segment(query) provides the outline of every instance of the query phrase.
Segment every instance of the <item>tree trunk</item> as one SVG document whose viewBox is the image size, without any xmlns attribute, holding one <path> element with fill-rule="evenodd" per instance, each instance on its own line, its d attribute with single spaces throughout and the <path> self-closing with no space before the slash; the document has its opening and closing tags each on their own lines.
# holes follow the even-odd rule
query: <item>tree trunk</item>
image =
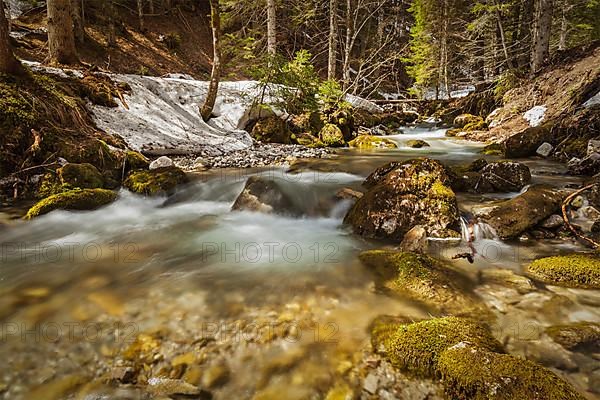
<svg viewBox="0 0 600 400">
<path fill-rule="evenodd" d="M 149 8 L 150 14 L 155 14 L 154 0 L 149 0 Z"/>
<path fill-rule="evenodd" d="M 83 44 L 85 39 L 85 33 L 82 14 L 82 0 L 72 0 L 72 15 L 74 34 L 76 39 L 78 43 Z"/>
<path fill-rule="evenodd" d="M 346 5 L 346 28 L 345 47 L 344 51 L 343 76 L 343 87 L 344 91 L 347 90 L 351 83 L 350 63 L 350 59 L 352 54 L 352 48 L 354 31 L 353 16 L 353 0 L 347 0 Z"/>
<path fill-rule="evenodd" d="M 267 0 L 267 43 L 268 53 L 272 56 L 276 55 L 277 47 L 277 17 L 275 0 Z"/>
<path fill-rule="evenodd" d="M 107 0 L 108 12 L 108 33 L 107 42 L 109 47 L 115 47 L 117 43 L 116 38 L 115 17 L 115 13 L 114 0 Z"/>
<path fill-rule="evenodd" d="M 0 73 L 15 74 L 21 71 L 22 67 L 19 61 L 15 57 L 12 50 L 10 42 L 8 19 L 5 15 L 3 0 L 0 0 Z"/>
<path fill-rule="evenodd" d="M 328 79 L 333 80 L 336 78 L 337 50 L 337 20 L 338 0 L 330 0 L 330 29 L 329 33 L 328 56 Z"/>
<path fill-rule="evenodd" d="M 566 50 L 567 46 L 567 37 L 569 29 L 568 19 L 567 16 L 570 9 L 566 4 L 562 8 L 561 26 L 560 31 L 558 50 Z"/>
<path fill-rule="evenodd" d="M 143 0 L 137 0 L 137 8 L 139 23 L 139 28 L 142 33 L 145 29 L 144 16 L 144 4 Z"/>
<path fill-rule="evenodd" d="M 74 64 L 79 62 L 76 50 L 72 18 L 71 13 L 71 0 L 50 0 L 47 2 L 48 16 L 48 40 L 50 60 L 51 63 L 68 64 Z"/>
<path fill-rule="evenodd" d="M 200 110 L 203 120 L 208 121 L 211 116 L 216 100 L 220 78 L 221 66 L 220 32 L 221 26 L 219 4 L 219 0 L 210 0 L 211 14 L 211 21 L 213 40 L 213 63 L 210 82 L 206 99 Z"/>
<path fill-rule="evenodd" d="M 549 45 L 552 22 L 552 14 L 553 0 L 536 0 L 536 4 L 534 18 L 533 40 L 531 58 L 531 68 L 533 73 L 539 71 L 548 57 L 549 55 Z"/>
</svg>

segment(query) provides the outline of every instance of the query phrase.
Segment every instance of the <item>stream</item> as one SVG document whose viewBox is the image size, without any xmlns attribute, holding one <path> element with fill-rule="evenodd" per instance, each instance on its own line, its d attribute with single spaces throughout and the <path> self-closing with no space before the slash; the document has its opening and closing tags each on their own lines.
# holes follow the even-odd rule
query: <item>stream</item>
<svg viewBox="0 0 600 400">
<path fill-rule="evenodd" d="M 398 149 L 366 151 L 343 149 L 330 159 L 303 161 L 289 171 L 281 167 L 246 170 L 215 170 L 196 174 L 192 183 L 168 200 L 143 198 L 122 190 L 118 202 L 93 212 L 54 212 L 30 222 L 13 221 L 0 232 L 1 255 L 0 296 L 2 378 L 0 399 L 34 398 L 119 399 L 153 398 L 143 385 L 110 385 L 110 380 L 125 380 L 127 358 L 152 367 L 140 372 L 141 380 L 151 381 L 152 377 L 182 378 L 210 389 L 215 399 L 285 398 L 290 399 L 324 398 L 328 390 L 342 381 L 360 381 L 369 374 L 368 325 L 378 315 L 389 314 L 417 320 L 429 317 L 428 311 L 411 302 L 390 298 L 374 290 L 373 276 L 356 258 L 362 250 L 394 245 L 366 240 L 352 234 L 341 222 L 351 203 L 334 199 L 337 191 L 344 188 L 359 188 L 366 175 L 387 162 L 427 156 L 449 165 L 465 164 L 481 157 L 482 144 L 445 137 L 445 129 L 405 127 L 402 134 L 386 137 L 398 143 Z M 479 226 L 475 245 L 478 255 L 473 264 L 451 258 L 468 247 L 443 241 L 432 242 L 428 252 L 451 263 L 471 278 L 476 292 L 497 317 L 492 331 L 510 353 L 530 359 L 552 369 L 590 399 L 600 399 L 600 355 L 566 351 L 543 332 L 550 325 L 581 321 L 600 321 L 600 291 L 570 289 L 535 284 L 523 277 L 523 267 L 537 257 L 584 249 L 572 241 L 533 239 L 509 242 L 497 241 L 485 226 Z M 229 210 L 250 175 L 259 175 L 280 181 L 308 216 L 297 218 Z M 531 168 L 534 183 L 545 183 L 560 187 L 582 184 L 580 178 L 567 176 L 564 165 L 541 159 L 521 160 Z M 434 384 L 410 379 L 386 384 L 385 377 L 377 376 L 379 384 L 403 386 L 406 399 L 440 398 Z M 459 207 L 465 214 L 475 205 L 518 195 L 514 194 L 458 194 Z M 407 148 L 406 141 L 417 138 L 426 141 L 432 146 L 420 149 Z M 74 397 L 65 396 L 76 388 Z"/>
</svg>

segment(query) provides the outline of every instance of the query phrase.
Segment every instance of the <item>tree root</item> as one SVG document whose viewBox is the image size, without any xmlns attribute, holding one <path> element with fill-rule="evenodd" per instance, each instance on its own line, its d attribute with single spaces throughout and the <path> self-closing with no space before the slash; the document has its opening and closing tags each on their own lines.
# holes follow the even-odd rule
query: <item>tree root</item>
<svg viewBox="0 0 600 400">
<path fill-rule="evenodd" d="M 563 219 L 565 223 L 569 229 L 576 237 L 580 239 L 588 245 L 596 249 L 600 247 L 600 243 L 597 242 L 592 239 L 585 236 L 579 232 L 577 230 L 570 222 L 567 212 L 567 208 L 573 200 L 579 195 L 585 191 L 591 189 L 598 184 L 590 184 L 576 191 L 567 197 L 564 201 L 561 208 L 562 212 Z"/>
</svg>

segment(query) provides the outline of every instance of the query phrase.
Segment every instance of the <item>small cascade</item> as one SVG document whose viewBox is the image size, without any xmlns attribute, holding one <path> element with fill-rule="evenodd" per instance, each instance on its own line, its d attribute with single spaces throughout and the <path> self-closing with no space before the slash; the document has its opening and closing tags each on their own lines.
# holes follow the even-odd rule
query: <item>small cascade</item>
<svg viewBox="0 0 600 400">
<path fill-rule="evenodd" d="M 489 239 L 494 240 L 499 239 L 494 229 L 488 224 L 484 222 L 469 220 L 463 216 L 461 216 L 461 235 L 463 240 L 467 242 L 475 242 L 480 240 Z"/>
</svg>

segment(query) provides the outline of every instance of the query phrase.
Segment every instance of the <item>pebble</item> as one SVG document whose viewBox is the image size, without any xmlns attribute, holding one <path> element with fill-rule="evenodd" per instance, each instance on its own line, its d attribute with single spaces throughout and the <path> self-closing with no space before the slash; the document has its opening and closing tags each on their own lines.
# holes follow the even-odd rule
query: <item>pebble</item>
<svg viewBox="0 0 600 400">
<path fill-rule="evenodd" d="M 332 150 L 324 148 L 310 148 L 299 145 L 269 144 L 263 143 L 255 143 L 252 147 L 219 155 L 213 155 L 205 154 L 175 157 L 174 162 L 181 168 L 189 171 L 210 168 L 242 168 L 263 167 L 275 165 L 287 165 L 296 159 L 303 158 L 327 158 L 332 154 Z"/>
<path fill-rule="evenodd" d="M 171 158 L 164 156 L 162 156 L 150 163 L 149 169 L 151 170 L 155 170 L 160 168 L 164 168 L 171 167 L 175 164 Z"/>
<path fill-rule="evenodd" d="M 375 394 L 377 390 L 379 381 L 379 378 L 374 374 L 370 373 L 365 379 L 363 385 L 363 389 L 369 393 L 371 394 Z"/>
</svg>

